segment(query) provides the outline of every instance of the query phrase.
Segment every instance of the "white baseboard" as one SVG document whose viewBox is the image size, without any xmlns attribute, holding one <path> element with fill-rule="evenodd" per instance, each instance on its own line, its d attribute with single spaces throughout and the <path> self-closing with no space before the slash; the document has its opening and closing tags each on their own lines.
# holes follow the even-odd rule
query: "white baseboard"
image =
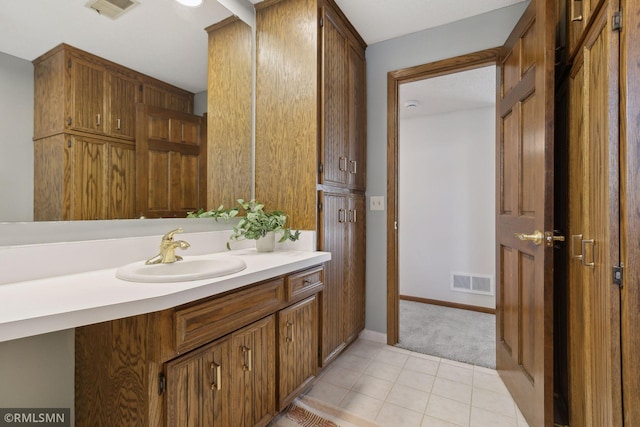
<svg viewBox="0 0 640 427">
<path fill-rule="evenodd" d="M 359 334 L 359 338 L 360 338 L 380 343 L 385 344 L 387 343 L 387 335 L 388 334 L 379 332 L 366 329 Z"/>
</svg>

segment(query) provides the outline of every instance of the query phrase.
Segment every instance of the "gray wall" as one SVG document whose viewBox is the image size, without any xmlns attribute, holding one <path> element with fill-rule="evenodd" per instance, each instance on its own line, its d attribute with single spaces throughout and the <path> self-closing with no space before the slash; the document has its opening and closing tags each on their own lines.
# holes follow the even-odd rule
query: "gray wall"
<svg viewBox="0 0 640 427">
<path fill-rule="evenodd" d="M 387 107 L 387 72 L 436 61 L 503 45 L 528 3 L 521 3 L 516 5 L 435 28 L 374 44 L 368 47 L 366 52 L 367 68 L 367 196 L 386 196 L 387 180 L 386 170 L 387 166 L 386 146 L 387 142 L 386 121 Z M 367 256 L 366 329 L 386 333 L 386 211 L 368 211 L 366 243 Z"/>
<path fill-rule="evenodd" d="M 33 67 L 31 62 L 0 52 L 0 127 L 1 131 L 0 136 L 0 222 L 7 221 L 31 221 L 33 217 L 33 113 L 34 109 L 33 76 Z"/>
</svg>

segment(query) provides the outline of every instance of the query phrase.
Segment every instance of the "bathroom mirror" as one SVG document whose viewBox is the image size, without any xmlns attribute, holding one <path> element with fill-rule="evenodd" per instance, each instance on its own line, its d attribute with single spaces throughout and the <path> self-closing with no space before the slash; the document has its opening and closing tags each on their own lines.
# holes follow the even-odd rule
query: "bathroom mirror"
<svg viewBox="0 0 640 427">
<path fill-rule="evenodd" d="M 48 0 L 23 0 L 7 3 L 0 20 L 0 127 L 0 195 L 0 222 L 27 222 L 33 219 L 33 73 L 32 60 L 61 43 L 65 43 L 195 93 L 196 99 L 194 112 L 200 115 L 207 111 L 207 66 L 208 34 L 204 29 L 234 15 L 251 22 L 254 0 L 205 0 L 199 8 L 189 8 L 180 5 L 174 0 L 120 2 L 101 0 L 116 4 L 137 3 L 119 17 L 112 19 L 87 7 L 87 0 L 71 0 L 63 2 L 52 2 Z M 234 172 L 238 176 L 251 177 L 252 164 L 236 165 Z M 100 221 L 100 227 L 105 227 L 109 221 Z M 220 75 L 221 80 L 233 77 Z M 246 198 L 247 194 L 236 195 Z"/>
</svg>

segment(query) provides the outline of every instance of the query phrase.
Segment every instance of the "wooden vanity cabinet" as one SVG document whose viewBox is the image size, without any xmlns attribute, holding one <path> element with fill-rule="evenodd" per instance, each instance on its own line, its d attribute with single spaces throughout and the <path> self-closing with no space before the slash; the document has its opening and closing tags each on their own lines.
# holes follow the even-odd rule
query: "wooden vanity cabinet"
<svg viewBox="0 0 640 427">
<path fill-rule="evenodd" d="M 317 266 L 167 310 L 76 328 L 75 394 L 76 425 L 196 426 L 265 426 L 290 402 L 315 380 L 317 365 L 317 335 L 318 325 L 316 295 L 323 290 L 323 267 Z"/>
</svg>

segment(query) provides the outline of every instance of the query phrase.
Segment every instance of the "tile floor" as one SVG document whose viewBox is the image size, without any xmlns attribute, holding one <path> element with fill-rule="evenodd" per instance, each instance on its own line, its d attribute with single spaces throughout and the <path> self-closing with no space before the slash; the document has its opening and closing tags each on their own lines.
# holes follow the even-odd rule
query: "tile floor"
<svg viewBox="0 0 640 427">
<path fill-rule="evenodd" d="M 383 426 L 402 427 L 519 427 L 528 426 L 496 371 L 489 369 L 412 352 L 361 338 L 354 343 L 332 364 L 322 373 L 318 381 L 307 395 L 340 407 L 364 418 L 375 421 Z"/>
</svg>

